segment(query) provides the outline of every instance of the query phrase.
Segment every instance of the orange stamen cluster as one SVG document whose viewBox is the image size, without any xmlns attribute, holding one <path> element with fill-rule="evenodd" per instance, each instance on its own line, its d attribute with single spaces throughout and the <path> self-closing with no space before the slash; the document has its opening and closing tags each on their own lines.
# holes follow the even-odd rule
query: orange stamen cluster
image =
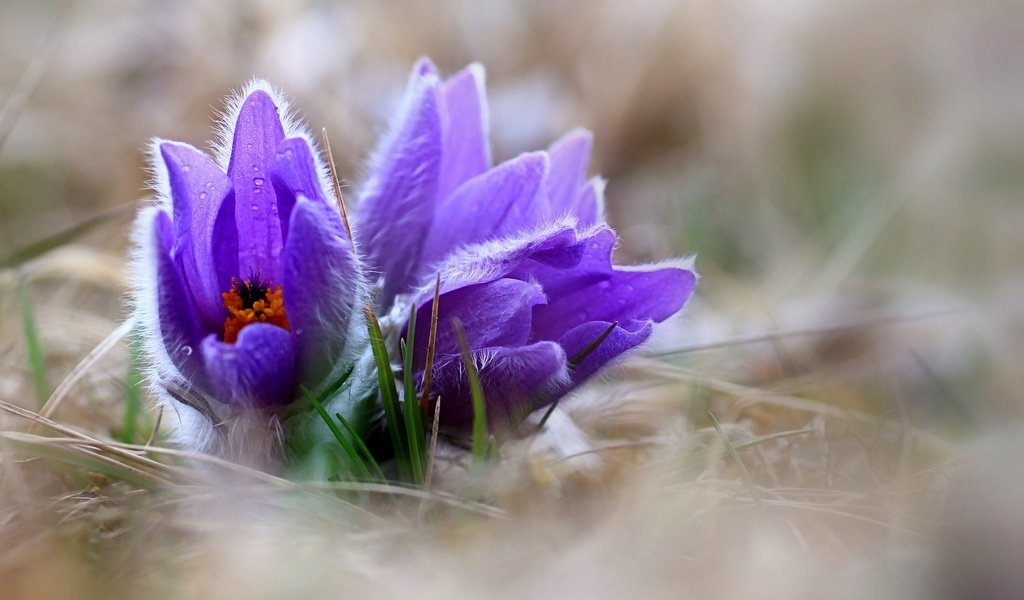
<svg viewBox="0 0 1024 600">
<path fill-rule="evenodd" d="M 241 329 L 252 323 L 267 323 L 287 329 L 291 329 L 285 311 L 281 285 L 271 289 L 266 282 L 261 282 L 256 276 L 241 282 L 233 279 L 231 290 L 222 293 L 223 304 L 231 315 L 225 319 L 223 340 L 228 343 L 235 343 Z"/>
</svg>

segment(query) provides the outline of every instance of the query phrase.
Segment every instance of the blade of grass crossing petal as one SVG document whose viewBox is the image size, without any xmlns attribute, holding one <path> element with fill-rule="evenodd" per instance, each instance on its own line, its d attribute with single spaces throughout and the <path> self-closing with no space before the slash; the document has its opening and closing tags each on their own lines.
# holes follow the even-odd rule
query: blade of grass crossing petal
<svg viewBox="0 0 1024 600">
<path fill-rule="evenodd" d="M 377 366 L 378 381 L 388 432 L 395 454 L 401 478 L 406 481 L 411 479 L 411 470 L 409 457 L 409 450 L 406 444 L 407 436 L 398 401 L 394 376 L 383 337 L 377 318 L 371 307 L 367 306 L 364 310 L 367 322 L 370 346 Z"/>
<path fill-rule="evenodd" d="M 38 334 L 37 324 L 33 308 L 31 295 L 23 275 L 19 273 L 17 280 L 17 290 L 28 361 L 32 376 L 34 391 L 38 406 L 42 407 L 49 397 L 50 393 L 47 388 L 47 381 L 45 357 Z"/>
<path fill-rule="evenodd" d="M 453 319 L 452 323 L 457 337 L 470 385 L 473 412 L 472 437 L 472 468 L 477 470 L 487 461 L 489 442 L 487 426 L 486 405 L 483 391 L 475 363 L 470 351 L 462 324 L 458 319 Z"/>
<path fill-rule="evenodd" d="M 570 370 L 577 368 L 588 356 L 600 346 L 614 330 L 618 325 L 618 321 L 612 323 L 592 342 L 582 349 L 569 360 L 569 366 Z M 557 407 L 559 399 L 556 399 L 549 407 L 541 419 L 536 429 L 538 431 L 542 430 Z"/>
<path fill-rule="evenodd" d="M 338 427 L 338 425 L 325 409 L 320 401 L 310 393 L 308 389 L 304 386 L 300 386 L 303 394 L 321 417 L 338 442 L 344 453 L 348 458 L 355 472 L 356 478 L 368 481 L 372 479 L 368 470 L 362 458 L 358 453 L 352 443 Z"/>
<path fill-rule="evenodd" d="M 420 405 L 422 415 L 429 411 L 429 404 L 430 390 L 432 379 L 432 373 L 435 360 L 435 351 L 441 281 L 440 272 L 437 273 L 431 313 L 431 317 L 427 347 L 427 351 L 422 394 Z"/>
<path fill-rule="evenodd" d="M 382 469 L 362 439 L 348 421 L 340 412 L 335 415 L 342 426 L 351 438 L 353 443 L 362 456 L 365 463 L 372 470 L 375 477 L 381 481 L 387 481 Z"/>
<path fill-rule="evenodd" d="M 403 377 L 404 389 L 402 409 L 405 422 L 413 481 L 418 485 L 423 485 L 425 478 L 424 464 L 425 452 L 425 443 L 422 416 L 416 394 L 415 381 L 413 370 L 413 350 L 414 346 L 417 305 L 413 303 L 410 310 L 410 316 L 406 332 L 406 338 L 400 341 L 403 363 Z"/>
</svg>

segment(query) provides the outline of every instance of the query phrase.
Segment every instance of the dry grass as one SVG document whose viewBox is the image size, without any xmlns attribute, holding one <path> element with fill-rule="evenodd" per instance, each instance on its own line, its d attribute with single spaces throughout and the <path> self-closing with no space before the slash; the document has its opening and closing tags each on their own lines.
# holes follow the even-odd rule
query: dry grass
<svg viewBox="0 0 1024 600">
<path fill-rule="evenodd" d="M 85 2 L 63 8 L 16 0 L 0 10 L 0 377 L 0 594 L 5 598 L 90 597 L 378 597 L 1013 598 L 1024 588 L 1018 563 L 1024 546 L 1022 409 L 1024 125 L 1024 13 L 1013 3 L 855 1 L 771 3 L 649 0 L 642 7 L 610 2 L 315 3 Z M 301 485 L 163 445 L 175 415 L 131 412 L 138 392 L 124 312 L 126 226 L 144 188 L 141 147 L 150 136 L 205 140 L 209 114 L 225 91 L 258 74 L 289 91 L 313 127 L 328 130 L 342 179 L 354 183 L 409 64 L 428 53 L 449 71 L 475 59 L 488 66 L 496 157 L 538 147 L 575 124 L 596 130 L 599 169 L 609 178 L 609 217 L 624 239 L 619 256 L 630 262 L 698 252 L 699 298 L 646 350 L 559 407 L 544 434 L 510 441 L 478 500 L 465 499 L 468 452 L 441 442 L 430 491 L 352 484 Z M 22 316 L 19 281 L 23 281 L 39 342 L 35 355 Z"/>
</svg>

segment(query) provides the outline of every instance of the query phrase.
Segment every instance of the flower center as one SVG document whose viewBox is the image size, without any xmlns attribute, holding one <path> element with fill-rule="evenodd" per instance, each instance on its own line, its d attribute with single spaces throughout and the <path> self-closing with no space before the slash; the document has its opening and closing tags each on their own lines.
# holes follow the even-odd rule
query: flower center
<svg viewBox="0 0 1024 600">
<path fill-rule="evenodd" d="M 222 294 L 223 304 L 230 314 L 225 320 L 223 340 L 228 343 L 235 343 L 241 328 L 253 323 L 268 323 L 286 329 L 291 329 L 285 312 L 281 286 L 271 287 L 268 281 L 261 280 L 258 273 L 251 275 L 249 279 L 242 281 L 233 278 L 231 289 Z"/>
</svg>

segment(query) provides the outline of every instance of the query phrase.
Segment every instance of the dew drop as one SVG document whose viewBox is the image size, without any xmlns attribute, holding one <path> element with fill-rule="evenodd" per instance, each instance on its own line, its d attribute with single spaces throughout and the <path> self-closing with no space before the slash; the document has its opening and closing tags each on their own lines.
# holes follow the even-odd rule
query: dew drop
<svg viewBox="0 0 1024 600">
<path fill-rule="evenodd" d="M 207 194 L 204 190 L 203 192 L 200 192 L 199 197 L 200 200 L 204 200 L 207 198 Z"/>
<path fill-rule="evenodd" d="M 292 159 L 294 153 L 292 149 L 289 148 L 285 150 L 284 154 L 285 158 L 290 159 Z"/>
<path fill-rule="evenodd" d="M 188 172 L 192 169 L 191 168 L 189 165 L 185 164 L 186 165 L 182 165 L 182 171 L 184 172 Z"/>
<path fill-rule="evenodd" d="M 254 211 L 258 211 L 259 209 L 259 205 L 256 203 L 252 203 L 251 205 L 251 209 Z"/>
<path fill-rule="evenodd" d="M 182 347 L 182 351 L 186 356 L 190 356 L 192 354 L 193 350 L 191 346 L 186 345 Z"/>
<path fill-rule="evenodd" d="M 265 183 L 265 179 L 261 177 L 257 177 L 253 179 L 253 184 L 258 187 L 263 185 Z"/>
<path fill-rule="evenodd" d="M 259 172 L 259 165 L 253 165 L 252 170 L 255 172 Z"/>
</svg>

